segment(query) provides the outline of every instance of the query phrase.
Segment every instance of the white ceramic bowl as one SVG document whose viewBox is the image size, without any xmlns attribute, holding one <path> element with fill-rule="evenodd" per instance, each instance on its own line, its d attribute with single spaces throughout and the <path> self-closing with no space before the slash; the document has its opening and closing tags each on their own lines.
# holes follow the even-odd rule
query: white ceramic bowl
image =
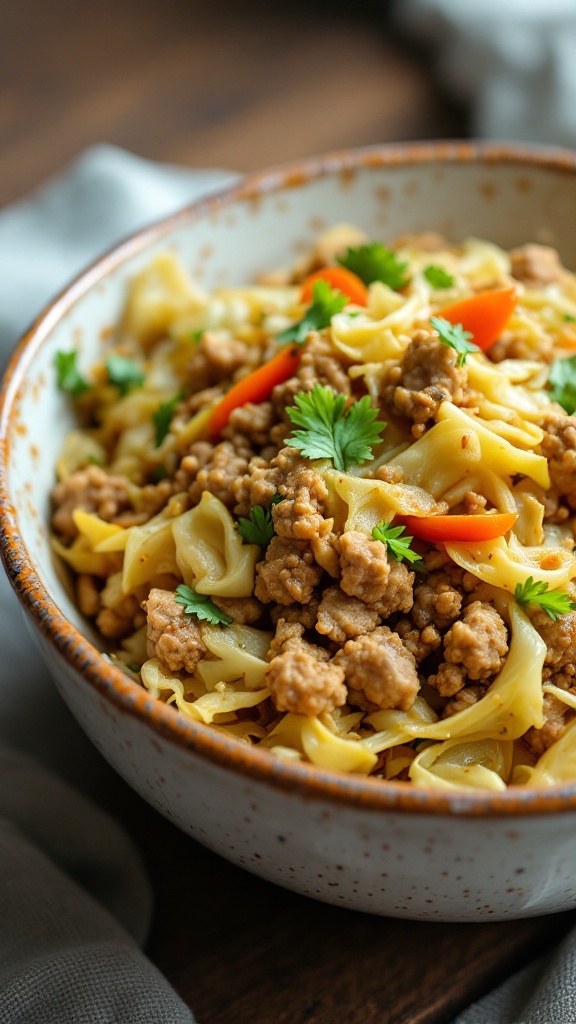
<svg viewBox="0 0 576 1024">
<path fill-rule="evenodd" d="M 56 350 L 78 344 L 83 366 L 98 358 L 103 332 L 120 317 L 127 280 L 147 263 L 155 251 L 171 248 L 206 286 L 249 280 L 262 269 L 284 265 L 325 226 L 348 220 L 384 241 L 403 232 L 434 229 L 456 239 L 475 234 L 509 247 L 532 239 L 556 245 L 566 265 L 576 267 L 576 155 L 555 151 L 454 143 L 391 146 L 337 154 L 251 177 L 225 193 L 195 205 L 128 240 L 84 273 L 46 310 L 16 351 L 5 381 L 1 421 L 0 516 L 4 562 L 56 684 L 77 719 L 109 762 L 153 806 L 206 846 L 263 877 L 322 900 L 368 912 L 433 920 L 476 920 L 537 915 L 576 906 L 573 851 L 576 840 L 576 785 L 554 790 L 510 790 L 505 793 L 419 791 L 406 785 L 325 771 L 306 764 L 288 763 L 178 715 L 175 710 L 156 701 L 99 655 L 97 643 L 63 588 L 53 565 L 48 538 L 49 500 L 57 454 L 72 423 L 71 409 L 55 387 L 53 361 Z"/>
</svg>

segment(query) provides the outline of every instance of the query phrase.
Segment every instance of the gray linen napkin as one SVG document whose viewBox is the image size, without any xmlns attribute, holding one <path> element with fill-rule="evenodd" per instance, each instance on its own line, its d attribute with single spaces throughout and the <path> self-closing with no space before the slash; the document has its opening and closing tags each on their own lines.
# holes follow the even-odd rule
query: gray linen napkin
<svg viewBox="0 0 576 1024">
<path fill-rule="evenodd" d="M 17 603 L 3 574 L 0 578 L 0 649 L 5 668 L 0 679 L 0 741 L 41 760 L 42 767 L 23 755 L 0 748 L 0 1024 L 194 1024 L 194 1017 L 138 947 L 145 937 L 150 911 L 150 894 L 138 853 L 119 827 L 91 802 L 53 774 L 47 765 L 85 793 L 99 793 L 103 765 L 58 697 L 25 632 Z M 35 195 L 0 213 L 0 362 L 46 301 L 89 261 L 127 233 L 233 180 L 227 172 L 192 171 L 150 163 L 104 144 L 90 149 L 68 170 Z M 524 969 L 458 1017 L 453 1024 L 569 1024 L 576 1021 L 576 936 L 573 932 L 551 956 Z"/>
</svg>

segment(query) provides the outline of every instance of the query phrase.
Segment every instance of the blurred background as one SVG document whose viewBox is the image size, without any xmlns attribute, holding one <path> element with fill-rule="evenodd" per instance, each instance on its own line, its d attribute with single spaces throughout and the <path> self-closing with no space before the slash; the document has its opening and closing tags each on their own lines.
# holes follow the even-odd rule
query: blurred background
<svg viewBox="0 0 576 1024">
<path fill-rule="evenodd" d="M 331 149 L 397 140 L 474 135 L 576 145 L 576 0 L 485 0 L 479 5 L 459 0 L 296 0 L 286 4 L 249 0 L 10 0 L 4 3 L 0 23 L 0 143 L 2 150 L 0 207 L 24 195 L 91 143 L 107 141 L 152 159 L 198 167 L 220 167 L 244 171 Z"/>
<path fill-rule="evenodd" d="M 437 84 L 432 72 L 434 54 L 392 24 L 392 8 L 385 2 L 322 0 L 284 4 L 251 0 L 10 0 L 2 5 L 0 36 L 0 206 L 17 199 L 61 168 L 90 143 L 108 141 L 151 159 L 200 167 L 224 167 L 243 171 L 331 149 L 394 140 L 464 135 L 467 130 L 466 109 Z"/>
</svg>

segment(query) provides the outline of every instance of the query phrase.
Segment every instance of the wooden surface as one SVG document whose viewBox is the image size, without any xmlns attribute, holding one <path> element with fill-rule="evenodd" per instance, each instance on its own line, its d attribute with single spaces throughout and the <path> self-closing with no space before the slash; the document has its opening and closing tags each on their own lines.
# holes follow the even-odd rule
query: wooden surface
<svg viewBox="0 0 576 1024">
<path fill-rule="evenodd" d="M 463 134 L 464 116 L 437 93 L 423 59 L 396 40 L 385 23 L 385 5 L 380 2 L 273 3 L 178 0 L 20 0 L 3 5 L 0 26 L 0 206 L 27 193 L 92 142 L 109 141 L 156 160 L 245 170 L 328 149 L 393 140 Z M 558 937 L 573 921 L 572 916 L 484 926 L 423 924 L 373 918 L 316 903 L 269 885 L 210 854 L 160 818 L 121 785 L 114 785 L 106 800 L 135 837 L 148 864 L 156 892 L 156 914 L 148 952 L 194 1010 L 200 1024 L 438 1024 Z"/>
<path fill-rule="evenodd" d="M 384 23 L 385 2 L 321 0 L 283 4 L 248 0 L 59 0 L 7 0 L 0 11 L 0 206 L 24 194 L 94 141 L 109 141 L 156 160 L 248 170 L 329 149 L 386 141 L 462 134 L 462 117 L 439 96 L 421 59 L 392 38 Z"/>
</svg>

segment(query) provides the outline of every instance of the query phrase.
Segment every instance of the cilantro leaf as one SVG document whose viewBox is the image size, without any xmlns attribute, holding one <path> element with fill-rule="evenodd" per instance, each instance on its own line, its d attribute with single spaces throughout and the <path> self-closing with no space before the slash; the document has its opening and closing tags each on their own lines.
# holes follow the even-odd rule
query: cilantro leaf
<svg viewBox="0 0 576 1024">
<path fill-rule="evenodd" d="M 261 506 L 257 505 L 251 508 L 249 514 L 249 518 L 241 517 L 238 519 L 237 529 L 244 543 L 256 544 L 263 548 L 267 547 L 275 533 L 271 509 L 265 509 Z"/>
<path fill-rule="evenodd" d="M 410 535 L 402 536 L 406 528 L 405 526 L 392 527 L 390 521 L 384 521 L 372 529 L 372 536 L 374 540 L 378 540 L 386 544 L 388 551 L 393 555 L 396 560 L 401 561 L 405 560 L 413 564 L 421 562 L 422 558 L 419 554 L 411 550 L 410 546 L 414 538 Z"/>
<path fill-rule="evenodd" d="M 314 330 L 320 330 L 330 325 L 332 316 L 342 311 L 348 300 L 346 296 L 339 291 L 331 288 L 327 281 L 319 280 L 314 283 L 313 290 L 313 301 L 301 320 L 279 334 L 276 340 L 283 343 L 291 343 L 302 344 L 306 339 L 309 333 Z"/>
<path fill-rule="evenodd" d="M 447 320 L 441 317 L 434 316 L 430 318 L 430 322 L 438 333 L 440 342 L 453 348 L 458 354 L 457 366 L 463 366 L 469 353 L 481 351 L 478 346 L 472 343 L 468 339 L 473 338 L 473 334 L 464 330 L 463 326 L 459 323 L 454 325 Z"/>
<path fill-rule="evenodd" d="M 576 609 L 576 603 L 572 601 L 567 593 L 557 590 L 548 591 L 548 582 L 535 582 L 530 575 L 523 584 L 517 584 L 514 593 L 516 601 L 521 605 L 536 604 L 555 622 L 560 616 Z"/>
<path fill-rule="evenodd" d="M 62 351 L 57 352 L 54 359 L 57 375 L 57 384 L 59 389 L 66 392 L 76 399 L 90 389 L 90 386 L 82 375 L 77 366 L 77 352 L 73 350 L 68 352 Z"/>
<path fill-rule="evenodd" d="M 563 318 L 565 322 L 576 322 L 576 317 L 570 314 L 565 314 Z"/>
<path fill-rule="evenodd" d="M 213 625 L 220 624 L 229 625 L 233 622 L 232 618 L 217 607 L 208 596 L 199 594 L 191 587 L 181 584 L 176 589 L 175 602 L 184 607 L 184 613 L 190 615 L 194 615 L 197 619 L 207 621 Z"/>
<path fill-rule="evenodd" d="M 430 285 L 435 289 L 444 289 L 451 288 L 455 282 L 453 276 L 446 272 L 445 269 L 439 266 L 430 264 L 423 270 L 423 275 Z"/>
<path fill-rule="evenodd" d="M 399 290 L 407 284 L 410 279 L 406 276 L 407 262 L 399 260 L 395 252 L 387 248 L 379 242 L 374 242 L 354 248 L 349 248 L 345 254 L 337 257 L 337 262 L 357 275 L 367 285 L 380 280 L 394 290 Z"/>
<path fill-rule="evenodd" d="M 295 395 L 295 405 L 286 410 L 293 424 L 303 429 L 294 431 L 294 437 L 285 440 L 285 444 L 299 449 L 306 458 L 313 459 L 331 458 L 337 471 L 346 472 L 352 466 L 373 459 L 372 446 L 380 440 L 380 434 L 387 423 L 377 420 L 378 410 L 372 407 L 369 396 L 365 396 L 346 411 L 346 396 L 335 392 L 329 387 L 315 384 L 311 392 L 300 392 Z"/>
<path fill-rule="evenodd" d="M 162 442 L 169 432 L 171 423 L 176 407 L 184 396 L 183 393 L 179 393 L 166 403 L 162 403 L 156 411 L 152 414 L 152 418 L 155 428 L 156 433 L 155 440 L 155 447 L 159 447 Z"/>
<path fill-rule="evenodd" d="M 105 365 L 109 380 L 113 384 L 119 388 L 121 395 L 126 395 L 132 389 L 141 387 L 145 379 L 145 375 L 141 368 L 134 360 L 118 355 L 113 355 L 108 358 Z"/>
<path fill-rule="evenodd" d="M 558 358 L 552 363 L 547 383 L 551 386 L 550 397 L 564 408 L 570 416 L 576 411 L 576 355 L 565 358 Z"/>
</svg>

